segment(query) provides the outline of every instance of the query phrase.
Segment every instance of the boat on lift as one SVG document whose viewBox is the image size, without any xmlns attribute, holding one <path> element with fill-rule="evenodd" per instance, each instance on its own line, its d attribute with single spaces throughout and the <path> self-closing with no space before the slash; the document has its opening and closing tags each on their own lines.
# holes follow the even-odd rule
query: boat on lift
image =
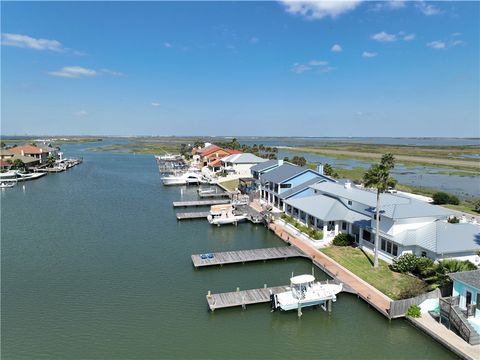
<svg viewBox="0 0 480 360">
<path fill-rule="evenodd" d="M 272 310 L 276 310 L 279 309 L 284 311 L 297 310 L 301 313 L 300 309 L 304 307 L 319 305 L 324 307 L 327 301 L 336 302 L 336 295 L 343 290 L 343 284 L 331 283 L 324 283 L 316 282 L 314 276 L 306 274 L 291 277 L 290 282 L 290 289 L 284 292 L 274 294 L 272 293 L 270 297 Z"/>
<path fill-rule="evenodd" d="M 178 175 L 174 174 L 165 176 L 161 178 L 164 185 L 179 185 L 202 184 L 207 182 L 203 175 L 199 173 L 191 171 L 187 171 L 189 172 L 182 173 Z"/>
<path fill-rule="evenodd" d="M 234 207 L 230 204 L 223 204 L 221 205 L 215 205 L 211 206 L 210 214 L 207 217 L 208 222 L 213 225 L 217 225 L 218 226 L 228 224 L 236 224 L 240 222 L 244 221 L 248 219 L 248 214 L 243 214 L 237 213 Z"/>
<path fill-rule="evenodd" d="M 0 187 L 1 189 L 6 188 L 10 188 L 15 186 L 16 184 L 16 182 L 10 181 L 6 182 L 5 180 L 4 182 L 0 182 Z"/>
</svg>

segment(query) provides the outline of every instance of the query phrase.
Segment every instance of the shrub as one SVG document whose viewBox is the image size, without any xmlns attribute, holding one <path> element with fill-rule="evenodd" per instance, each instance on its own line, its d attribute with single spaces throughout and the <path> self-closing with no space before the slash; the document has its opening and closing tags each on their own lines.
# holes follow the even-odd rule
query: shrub
<svg viewBox="0 0 480 360">
<path fill-rule="evenodd" d="M 421 281 L 412 281 L 405 287 L 400 291 L 399 296 L 400 299 L 407 299 L 412 298 L 425 293 L 428 289 L 428 287 Z"/>
<path fill-rule="evenodd" d="M 480 198 L 473 200 L 473 205 L 474 211 L 479 212 L 480 212 Z"/>
<path fill-rule="evenodd" d="M 434 261 L 429 258 L 425 257 L 418 257 L 417 260 L 416 269 L 415 267 L 414 273 L 422 277 L 428 276 L 430 274 L 434 271 Z"/>
<path fill-rule="evenodd" d="M 434 203 L 440 205 L 444 204 L 448 204 L 450 199 L 450 195 L 448 193 L 442 192 L 435 192 L 432 197 L 434 201 Z"/>
<path fill-rule="evenodd" d="M 351 235 L 347 234 L 340 233 L 334 237 L 332 244 L 338 246 L 349 246 L 353 244 L 354 243 L 354 239 Z"/>
<path fill-rule="evenodd" d="M 410 305 L 405 315 L 408 316 L 415 318 L 417 318 L 421 317 L 421 308 L 417 305 Z"/>
<path fill-rule="evenodd" d="M 460 202 L 457 196 L 453 195 L 450 195 L 449 198 L 449 202 L 447 203 L 454 205 L 459 205 L 460 203 Z"/>
<path fill-rule="evenodd" d="M 451 224 L 459 223 L 459 219 L 455 216 L 448 218 L 448 223 L 453 223 Z"/>
<path fill-rule="evenodd" d="M 415 256 L 416 255 L 410 253 L 406 253 L 394 259 L 392 264 L 391 267 L 392 270 L 403 273 L 409 272 L 413 272 L 416 270 L 419 258 Z"/>
</svg>

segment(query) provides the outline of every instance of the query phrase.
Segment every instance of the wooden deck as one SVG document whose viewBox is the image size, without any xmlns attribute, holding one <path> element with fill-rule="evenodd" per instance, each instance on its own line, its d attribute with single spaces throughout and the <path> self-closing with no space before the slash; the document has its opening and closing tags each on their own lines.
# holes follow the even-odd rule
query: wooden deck
<svg viewBox="0 0 480 360">
<path fill-rule="evenodd" d="M 186 207 L 203 206 L 207 206 L 225 204 L 229 204 L 231 200 L 227 199 L 213 199 L 211 200 L 206 200 L 186 201 L 181 201 L 173 202 L 173 207 Z"/>
<path fill-rule="evenodd" d="M 212 294 L 208 293 L 206 297 L 210 310 L 213 311 L 216 309 L 234 307 L 240 306 L 245 307 L 248 305 L 270 302 L 270 291 L 274 294 L 281 292 L 287 291 L 290 289 L 288 285 L 283 286 L 267 287 L 246 290 Z M 322 284 L 331 283 L 338 283 L 335 281 L 332 280 L 328 281 L 321 281 Z"/>
<path fill-rule="evenodd" d="M 267 287 L 240 291 L 212 294 L 206 296 L 209 307 L 212 312 L 216 309 L 233 307 L 240 306 L 244 307 L 248 305 L 262 303 L 266 303 L 270 301 L 270 291 L 275 294 L 276 293 L 287 291 L 288 286 L 279 286 L 277 287 Z"/>
<path fill-rule="evenodd" d="M 259 249 L 234 251 L 212 253 L 214 257 L 210 258 L 202 259 L 200 254 L 191 255 L 191 257 L 193 264 L 196 268 L 201 267 L 222 265 L 258 261 L 262 261 L 278 259 L 283 259 L 295 257 L 305 257 L 304 253 L 293 246 L 280 247 Z"/>
<path fill-rule="evenodd" d="M 207 212 L 182 212 L 176 213 L 177 220 L 197 219 L 199 219 L 206 218 L 209 214 L 208 210 Z"/>
</svg>

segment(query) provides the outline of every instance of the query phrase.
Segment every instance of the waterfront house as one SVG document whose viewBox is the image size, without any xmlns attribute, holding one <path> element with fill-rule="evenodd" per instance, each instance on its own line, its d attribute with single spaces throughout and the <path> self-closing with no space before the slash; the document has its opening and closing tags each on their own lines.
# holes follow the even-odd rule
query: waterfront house
<svg viewBox="0 0 480 360">
<path fill-rule="evenodd" d="M 407 253 L 428 257 L 434 260 L 449 258 L 467 259 L 478 264 L 480 259 L 475 253 L 480 247 L 480 226 L 469 223 L 451 224 L 446 221 L 451 214 L 449 210 L 398 194 L 383 193 L 380 197 L 380 230 L 379 257 L 390 263 L 394 257 Z M 323 230 L 326 238 L 332 238 L 340 232 L 352 235 L 359 247 L 367 251 L 373 251 L 374 247 L 376 222 L 375 218 L 376 192 L 358 188 L 349 182 L 342 184 L 329 181 L 323 181 L 310 185 L 309 189 L 285 199 L 285 212 L 302 223 Z"/>
<path fill-rule="evenodd" d="M 9 159 L 11 160 L 14 156 L 15 154 L 12 152 L 6 149 L 2 148 L 0 148 L 0 160 L 4 160 L 5 161 Z"/>
<path fill-rule="evenodd" d="M 283 164 L 283 160 L 268 160 L 266 161 L 258 164 L 251 167 L 251 175 L 254 179 L 259 181 L 261 175 L 276 168 L 277 167 Z"/>
<path fill-rule="evenodd" d="M 327 181 L 328 182 L 334 182 L 334 180 L 317 171 L 311 169 L 300 167 L 290 163 L 278 160 L 276 166 L 259 170 L 258 166 L 252 167 L 252 173 L 259 174 L 259 182 L 260 198 L 269 204 L 283 211 L 285 210 L 284 206 L 284 202 L 295 195 L 300 196 L 306 196 L 310 185 L 315 183 Z"/>
<path fill-rule="evenodd" d="M 453 285 L 452 296 L 439 299 L 440 317 L 440 322 L 444 319 L 448 319 L 449 328 L 455 329 L 459 336 L 472 345 L 476 345 L 480 344 L 480 270 L 473 270 L 448 274 L 453 281 Z"/>
<path fill-rule="evenodd" d="M 230 155 L 234 152 L 237 152 L 237 150 L 230 150 L 224 149 L 214 144 L 210 144 L 203 148 L 196 151 L 196 156 L 198 156 L 199 161 L 202 166 L 208 166 L 208 164 L 225 157 Z"/>
<path fill-rule="evenodd" d="M 26 145 L 20 146 L 16 146 L 9 149 L 7 150 L 15 154 L 23 156 L 29 156 L 38 159 L 40 164 L 45 164 L 49 155 L 49 151 L 48 150 L 41 147 L 36 146 L 34 145 L 28 144 Z"/>
<path fill-rule="evenodd" d="M 266 162 L 267 160 L 250 153 L 236 153 L 220 159 L 221 165 L 222 170 L 229 174 L 234 174 L 243 177 L 249 177 L 251 173 L 250 169 L 254 166 L 260 163 Z"/>
</svg>

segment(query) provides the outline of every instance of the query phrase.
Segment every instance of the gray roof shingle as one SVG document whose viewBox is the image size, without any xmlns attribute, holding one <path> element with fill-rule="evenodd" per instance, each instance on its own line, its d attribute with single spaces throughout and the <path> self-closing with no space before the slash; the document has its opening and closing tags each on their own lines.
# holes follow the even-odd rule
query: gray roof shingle
<svg viewBox="0 0 480 360">
<path fill-rule="evenodd" d="M 286 191 L 281 193 L 279 196 L 280 199 L 285 199 L 306 189 L 312 185 L 318 183 L 318 182 L 327 181 L 322 177 L 318 176 L 313 178 L 312 179 L 301 184 Z"/>
<path fill-rule="evenodd" d="M 308 169 L 287 163 L 286 163 L 262 175 L 261 178 L 262 183 L 268 182 L 279 183 L 301 173 L 305 172 Z"/>
<path fill-rule="evenodd" d="M 263 162 L 251 167 L 251 171 L 253 171 L 260 172 L 276 166 L 278 166 L 278 160 L 268 160 L 264 162 Z"/>
<path fill-rule="evenodd" d="M 449 274 L 450 278 L 460 281 L 463 283 L 473 287 L 479 290 L 480 290 L 480 270 L 474 270 L 470 271 L 453 273 Z"/>
</svg>

